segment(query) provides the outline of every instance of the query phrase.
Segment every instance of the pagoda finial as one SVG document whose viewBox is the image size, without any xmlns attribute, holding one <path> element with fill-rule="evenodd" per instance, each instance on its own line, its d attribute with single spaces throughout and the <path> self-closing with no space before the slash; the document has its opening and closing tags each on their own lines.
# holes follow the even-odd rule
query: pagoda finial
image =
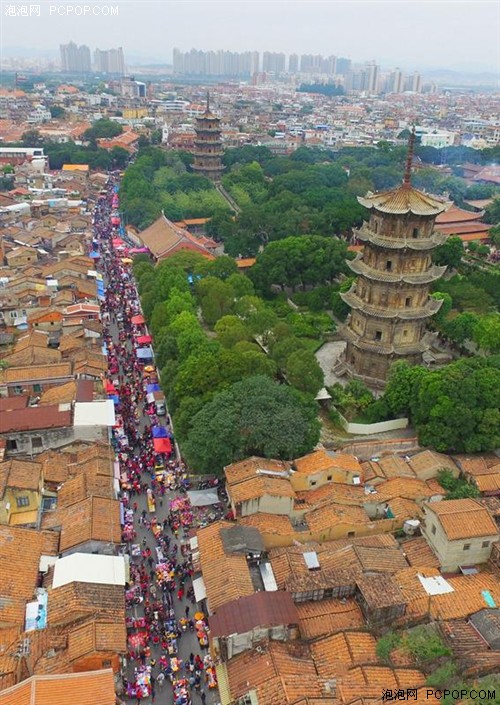
<svg viewBox="0 0 500 705">
<path fill-rule="evenodd" d="M 207 91 L 206 98 L 206 111 L 207 113 L 210 112 L 210 96 L 209 91 Z"/>
<path fill-rule="evenodd" d="M 413 161 L 414 149 L 415 142 L 416 138 L 415 126 L 414 124 L 408 140 L 408 150 L 403 183 L 404 186 L 410 187 L 411 183 L 411 170 Z"/>
</svg>

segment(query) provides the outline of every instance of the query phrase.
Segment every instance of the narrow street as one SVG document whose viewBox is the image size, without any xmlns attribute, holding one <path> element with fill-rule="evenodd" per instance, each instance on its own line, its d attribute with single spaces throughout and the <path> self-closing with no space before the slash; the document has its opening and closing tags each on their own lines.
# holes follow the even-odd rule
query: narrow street
<svg viewBox="0 0 500 705">
<path fill-rule="evenodd" d="M 156 372 L 153 367 L 137 364 L 137 329 L 129 322 L 141 312 L 130 261 L 124 265 L 122 253 L 115 247 L 118 236 L 109 224 L 112 209 L 118 198 L 113 187 L 96 209 L 94 229 L 100 252 L 100 266 L 106 292 L 103 304 L 103 319 L 110 366 L 107 384 L 112 384 L 118 393 L 117 418 L 123 421 L 123 435 L 117 443 L 118 431 L 113 432 L 119 459 L 125 522 L 130 519 L 126 544 L 131 566 L 131 576 L 127 591 L 127 632 L 129 639 L 127 664 L 124 674 L 124 697 L 127 702 L 140 705 L 187 705 L 201 703 L 215 705 L 219 702 L 217 688 L 208 689 L 207 666 L 211 666 L 207 646 L 200 647 L 193 616 L 200 611 L 200 607 L 188 596 L 192 588 L 192 573 L 189 552 L 181 552 L 181 545 L 188 546 L 188 527 L 176 526 L 176 517 L 169 508 L 173 500 L 185 499 L 185 490 L 182 485 L 183 470 L 172 438 L 172 454 L 169 458 L 158 454 L 152 449 L 151 429 L 161 425 L 170 437 L 169 416 L 156 416 L 145 399 L 146 383 L 154 380 Z M 161 483 L 155 470 L 162 465 L 168 472 L 169 481 Z M 169 566 L 168 579 L 158 578 L 158 566 Z M 156 507 L 151 506 L 147 493 L 154 496 Z M 137 683 L 145 684 L 143 690 L 137 691 Z M 144 369 L 154 370 L 144 377 Z M 182 621 L 191 623 L 182 628 Z"/>
</svg>

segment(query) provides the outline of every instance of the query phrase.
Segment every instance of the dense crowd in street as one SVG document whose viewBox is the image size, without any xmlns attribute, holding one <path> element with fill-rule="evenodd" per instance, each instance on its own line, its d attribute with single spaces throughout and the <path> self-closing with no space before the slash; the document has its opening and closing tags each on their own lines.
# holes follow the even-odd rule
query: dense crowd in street
<svg viewBox="0 0 500 705">
<path fill-rule="evenodd" d="M 161 416 L 148 390 L 158 388 L 159 379 L 150 345 L 151 341 L 142 314 L 130 260 L 119 228 L 117 180 L 111 176 L 106 195 L 100 195 L 94 214 L 94 236 L 92 245 L 105 286 L 102 308 L 103 337 L 108 359 L 106 391 L 115 404 L 116 423 L 113 432 L 113 443 L 119 467 L 123 542 L 130 559 L 130 578 L 126 586 L 127 666 L 123 675 L 124 694 L 130 702 L 153 703 L 161 690 L 161 702 L 188 705 L 194 702 L 213 703 L 217 701 L 217 684 L 214 665 L 208 652 L 208 621 L 195 600 L 193 585 L 193 566 L 188 538 L 194 519 L 186 494 L 188 480 L 185 467 L 178 456 L 168 414 Z"/>
</svg>

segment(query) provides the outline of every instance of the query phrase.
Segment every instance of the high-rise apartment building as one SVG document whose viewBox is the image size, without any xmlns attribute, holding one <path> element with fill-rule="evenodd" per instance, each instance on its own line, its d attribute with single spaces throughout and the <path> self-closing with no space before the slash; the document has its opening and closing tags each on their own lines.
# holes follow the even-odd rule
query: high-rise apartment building
<svg viewBox="0 0 500 705">
<path fill-rule="evenodd" d="M 285 72 L 286 58 L 285 53 L 268 52 L 264 52 L 263 57 L 263 66 L 262 68 L 264 72 L 269 72 L 277 74 Z"/>
<path fill-rule="evenodd" d="M 414 72 L 414 73 L 408 76 L 405 81 L 404 90 L 419 93 L 422 91 L 422 83 L 421 76 L 418 72 Z"/>
<path fill-rule="evenodd" d="M 65 45 L 60 45 L 61 69 L 63 72 L 74 73 L 91 73 L 91 56 L 89 47 L 85 45 L 78 46 L 72 41 Z"/>
<path fill-rule="evenodd" d="M 120 47 L 116 49 L 102 50 L 96 48 L 94 56 L 94 68 L 96 72 L 101 73 L 124 75 L 125 73 L 125 65 L 123 51 L 122 47 Z"/>
<path fill-rule="evenodd" d="M 335 73 L 338 75 L 347 75 L 351 70 L 352 64 L 351 60 L 343 57 L 336 57 L 336 69 Z"/>
<path fill-rule="evenodd" d="M 402 72 L 399 68 L 395 68 L 389 76 L 387 84 L 387 92 L 394 93 L 400 93 L 404 91 L 405 87 L 404 76 Z"/>
<path fill-rule="evenodd" d="M 299 56 L 296 54 L 291 54 L 289 57 L 288 68 L 288 72 L 291 73 L 298 73 L 299 69 Z"/>
<path fill-rule="evenodd" d="M 173 70 L 175 74 L 185 75 L 214 76 L 249 77 L 259 69 L 259 53 L 255 51 L 249 51 L 240 53 L 220 50 L 204 51 L 192 49 L 188 52 L 182 52 L 176 47 L 173 52 Z"/>
</svg>

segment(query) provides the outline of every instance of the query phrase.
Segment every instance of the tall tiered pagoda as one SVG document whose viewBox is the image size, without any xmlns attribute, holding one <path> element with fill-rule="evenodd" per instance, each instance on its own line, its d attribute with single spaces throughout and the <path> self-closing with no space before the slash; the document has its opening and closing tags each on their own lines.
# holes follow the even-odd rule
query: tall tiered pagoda
<svg viewBox="0 0 500 705">
<path fill-rule="evenodd" d="M 419 364 L 430 343 L 426 327 L 427 320 L 438 311 L 442 302 L 429 297 L 430 284 L 442 276 L 446 267 L 433 265 L 431 258 L 431 251 L 445 241 L 447 236 L 434 231 L 434 222 L 437 215 L 450 207 L 451 203 L 438 200 L 414 188 L 411 184 L 411 169 L 415 136 L 414 130 L 410 138 L 407 163 L 402 185 L 394 190 L 359 197 L 358 201 L 371 211 L 369 219 L 357 232 L 357 236 L 364 244 L 363 252 L 347 264 L 358 277 L 349 291 L 340 295 L 352 310 L 342 331 L 347 343 L 344 365 L 350 375 L 370 385 L 383 387 L 390 367 L 395 360 L 404 360 L 411 364 Z"/>
<path fill-rule="evenodd" d="M 191 167 L 194 171 L 215 181 L 219 180 L 224 168 L 221 161 L 223 154 L 221 138 L 220 119 L 210 111 L 209 95 L 207 92 L 207 99 L 206 108 L 203 114 L 196 119 L 195 126 L 196 137 L 194 141 L 194 161 Z"/>
</svg>

